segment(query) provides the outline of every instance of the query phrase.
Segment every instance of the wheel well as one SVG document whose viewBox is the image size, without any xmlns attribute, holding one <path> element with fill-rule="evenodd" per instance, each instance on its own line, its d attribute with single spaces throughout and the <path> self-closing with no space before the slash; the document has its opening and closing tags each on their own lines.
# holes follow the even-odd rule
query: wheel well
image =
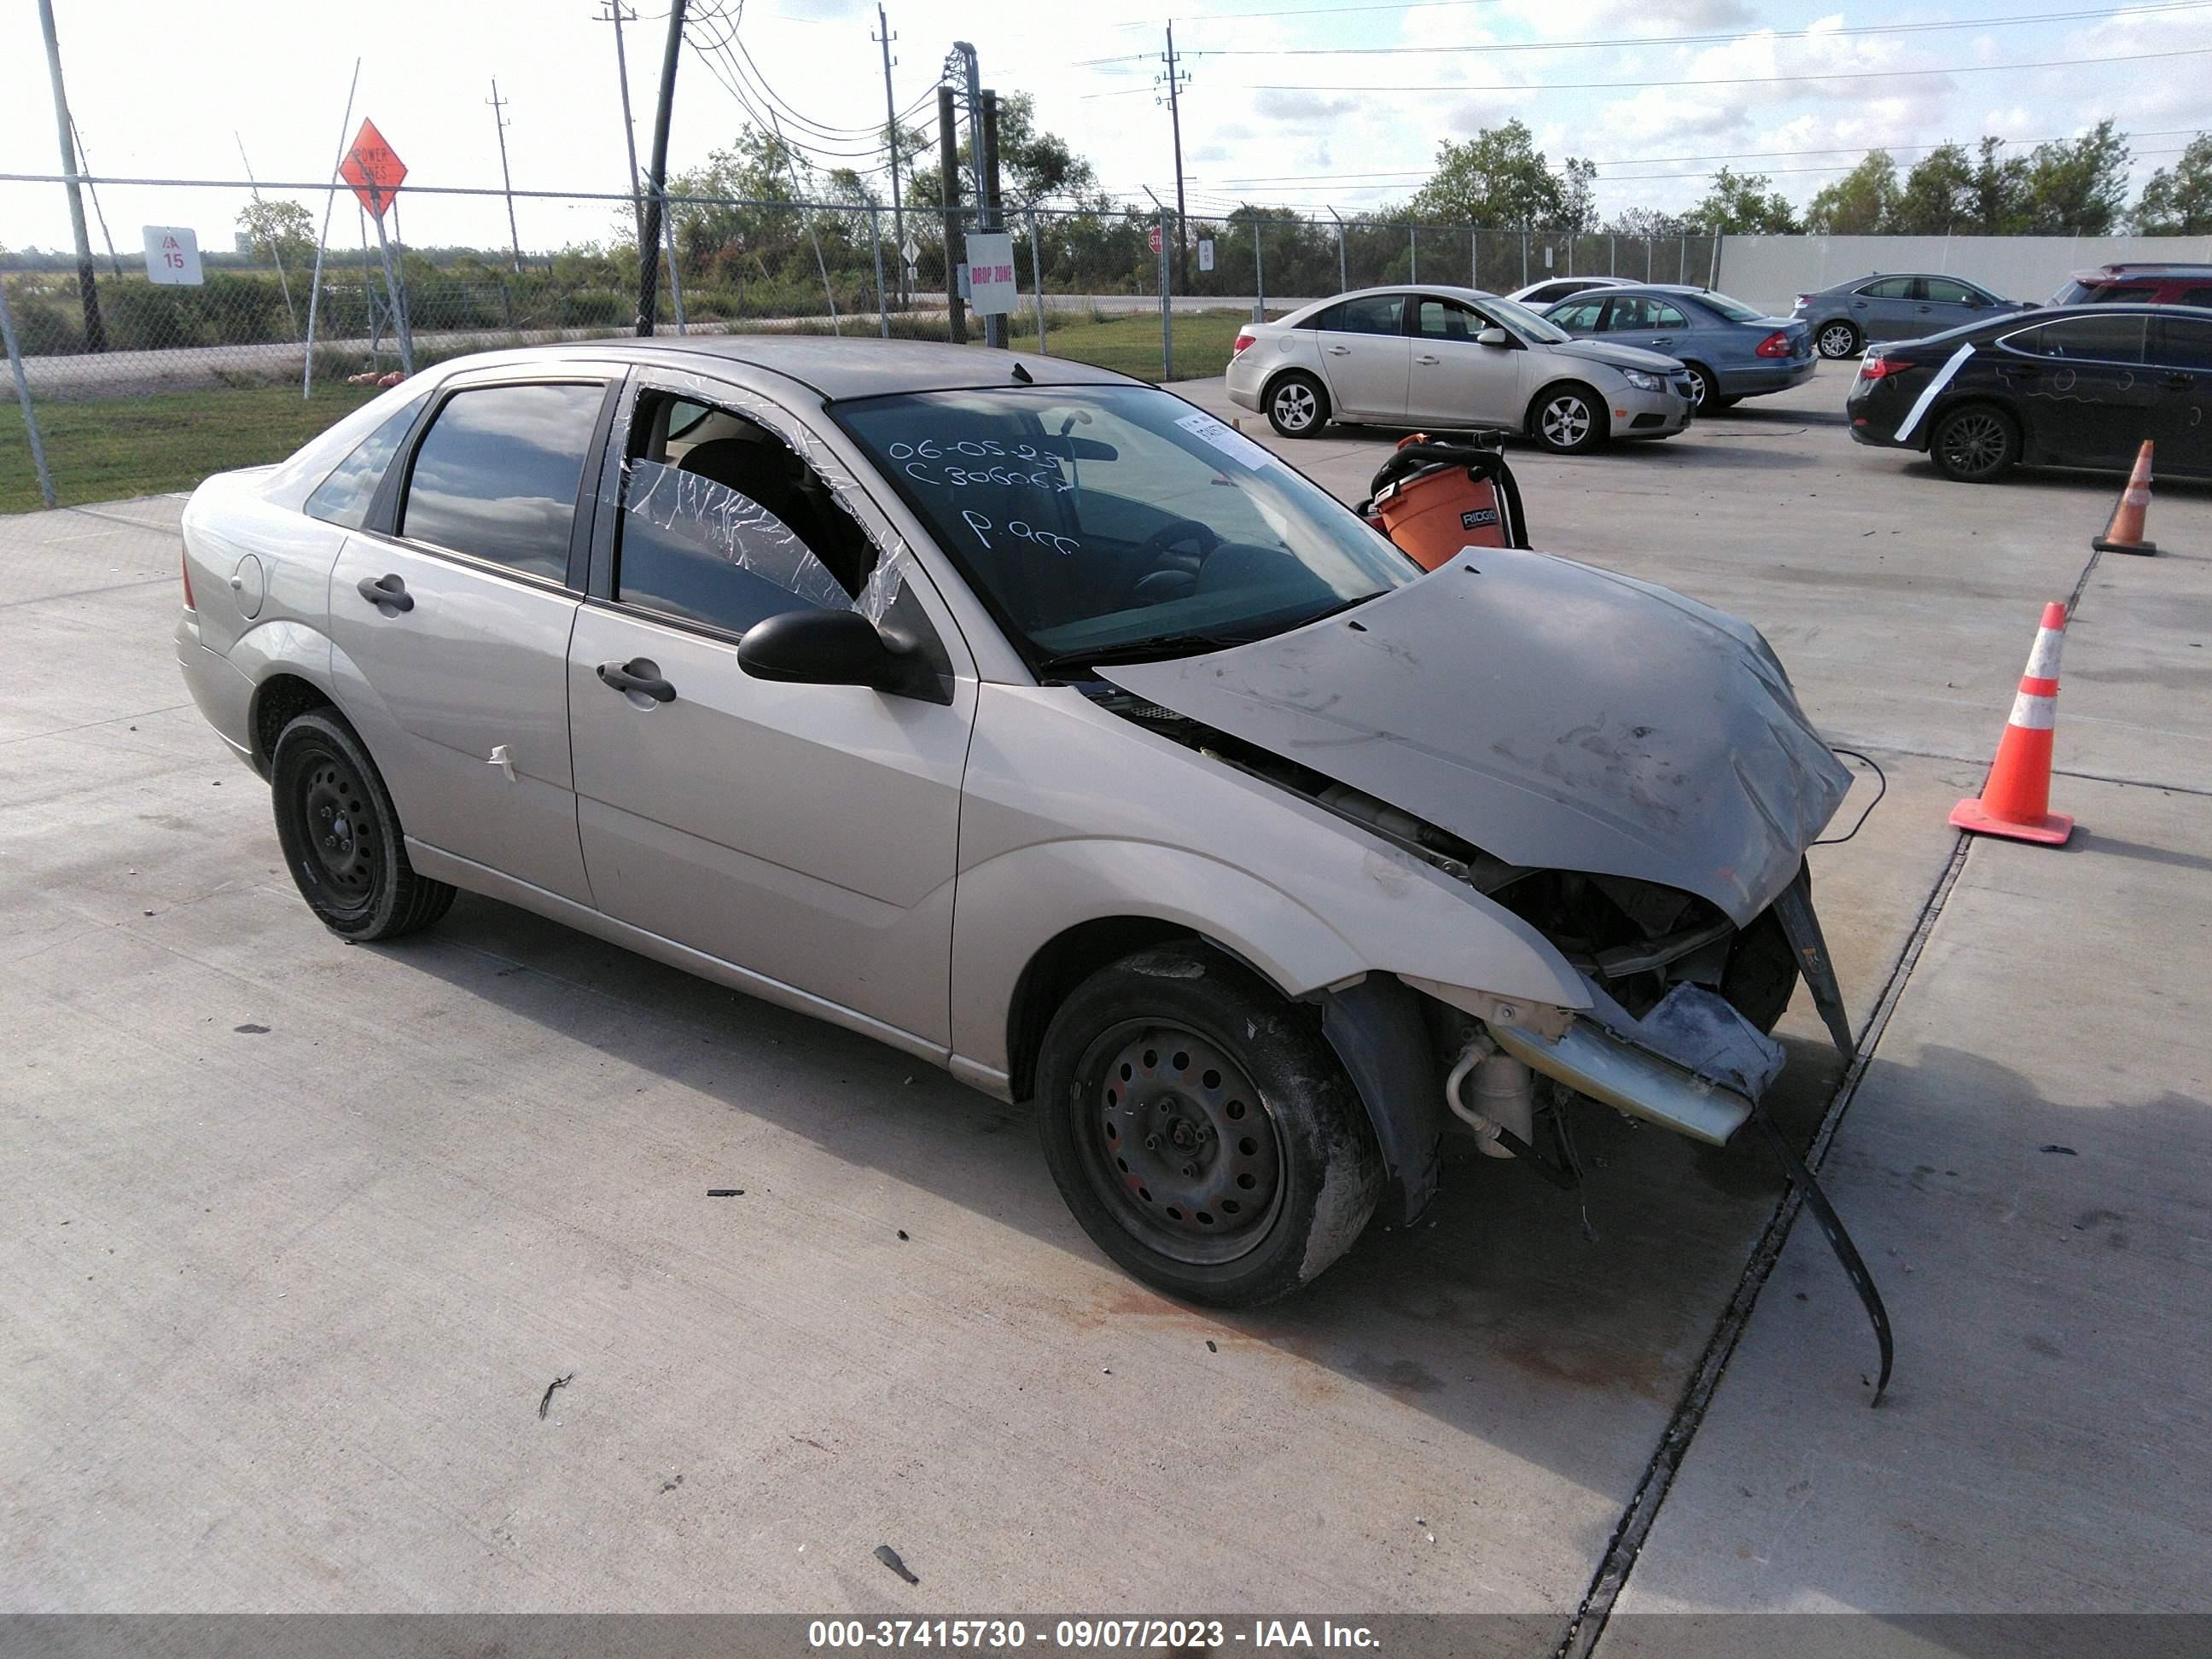
<svg viewBox="0 0 2212 1659">
<path fill-rule="evenodd" d="M 1929 410 L 1917 434 L 1922 452 L 1932 454 L 1936 430 L 1942 422 L 1955 412 L 1973 406 L 1984 407 L 2001 416 L 2011 428 L 2020 452 L 2014 459 L 2025 461 L 2029 444 L 2029 427 L 2003 398 L 1979 390 L 1944 398 Z"/>
<path fill-rule="evenodd" d="M 1296 375 L 1312 383 L 1321 401 L 1324 414 L 1333 407 L 1326 385 L 1318 372 L 1293 364 L 1279 369 L 1264 381 L 1261 394 L 1261 400 L 1263 409 L 1284 380 Z"/>
<path fill-rule="evenodd" d="M 1068 928 L 1041 947 L 1025 966 L 1015 987 L 1008 1016 L 1009 1082 L 1014 1100 L 1027 1100 L 1033 1092 L 1035 1066 L 1046 1030 L 1060 1006 L 1082 981 L 1100 969 L 1129 954 L 1170 940 L 1197 938 L 1187 928 L 1154 918 L 1119 916 L 1092 920 Z"/>
<path fill-rule="evenodd" d="M 254 692 L 250 720 L 255 767 L 266 776 L 276 741 L 288 724 L 300 714 L 317 708 L 331 706 L 331 700 L 311 683 L 297 676 L 280 673 L 264 682 Z"/>
</svg>

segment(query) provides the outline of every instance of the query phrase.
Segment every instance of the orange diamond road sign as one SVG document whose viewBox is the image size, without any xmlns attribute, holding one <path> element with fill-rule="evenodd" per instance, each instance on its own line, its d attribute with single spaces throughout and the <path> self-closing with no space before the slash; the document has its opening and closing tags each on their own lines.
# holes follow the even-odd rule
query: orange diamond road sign
<svg viewBox="0 0 2212 1659">
<path fill-rule="evenodd" d="M 339 167 L 340 176 L 349 185 L 364 208 L 380 219 L 392 203 L 409 170 L 372 122 L 365 118 Z"/>
</svg>

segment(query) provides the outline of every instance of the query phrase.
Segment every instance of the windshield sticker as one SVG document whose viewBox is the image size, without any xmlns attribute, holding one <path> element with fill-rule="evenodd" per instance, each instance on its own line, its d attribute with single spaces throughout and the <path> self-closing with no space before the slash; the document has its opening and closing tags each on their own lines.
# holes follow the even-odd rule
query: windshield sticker
<svg viewBox="0 0 2212 1659">
<path fill-rule="evenodd" d="M 1273 463 L 1276 458 L 1268 451 L 1213 416 L 1201 411 L 1177 419 L 1176 425 L 1224 453 L 1248 469 L 1256 470 Z"/>
</svg>

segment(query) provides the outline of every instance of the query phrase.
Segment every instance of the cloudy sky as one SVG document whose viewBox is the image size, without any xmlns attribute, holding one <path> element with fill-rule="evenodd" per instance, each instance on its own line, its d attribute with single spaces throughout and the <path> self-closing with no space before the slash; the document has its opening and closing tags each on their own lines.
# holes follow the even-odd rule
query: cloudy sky
<svg viewBox="0 0 2212 1659">
<path fill-rule="evenodd" d="M 2136 137 L 2137 184 L 2212 120 L 2212 0 L 2155 0 L 2130 7 L 2037 0 L 1974 0 L 1963 14 L 1925 0 L 1754 5 L 1741 0 L 1471 0 L 1410 6 L 1318 0 L 1221 0 L 1175 18 L 1176 48 L 1185 56 L 1184 156 L 1193 212 L 1249 201 L 1365 210 L 1416 188 L 1439 143 L 1517 115 L 1555 163 L 1571 154 L 1596 161 L 1601 209 L 1689 206 L 1717 165 L 1765 173 L 1799 203 L 1877 143 L 1908 161 L 1936 143 L 1992 133 L 2024 144 L 2075 134 L 2109 114 Z M 362 60 L 353 120 L 372 115 L 422 185 L 496 187 L 501 178 L 489 82 L 498 76 L 514 185 L 522 190 L 620 192 L 626 174 L 614 41 L 599 0 L 376 0 L 338 9 L 276 0 L 54 0 L 71 105 L 92 163 L 101 174 L 231 180 L 241 177 L 240 142 L 260 179 L 306 184 L 328 178 L 356 57 Z M 975 44 L 987 86 L 1034 93 L 1042 122 L 1092 159 L 1106 187 L 1133 197 L 1173 184 L 1167 112 L 1154 101 L 1165 13 L 1146 0 L 888 0 L 900 106 L 924 101 L 955 37 Z M 686 52 L 679 76 L 672 165 L 695 165 L 747 120 L 732 81 L 759 107 L 773 97 L 830 166 L 868 149 L 885 106 L 873 0 L 695 1 L 698 36 L 720 52 Z M 24 0 L 0 16 L 0 173 L 52 172 L 58 153 L 36 9 Z M 111 234 L 128 254 L 146 223 L 191 224 L 206 246 L 228 246 L 239 192 L 115 186 L 100 192 Z M 499 204 L 415 195 L 401 209 L 409 241 L 504 241 Z M 69 222 L 58 187 L 0 183 L 0 245 L 64 246 Z M 526 249 L 603 237 L 617 210 L 606 203 L 523 201 L 518 210 Z M 644 0 L 625 34 L 640 150 L 648 141 L 666 0 Z M 356 246 L 362 231 L 349 204 L 332 223 L 331 241 Z"/>
</svg>

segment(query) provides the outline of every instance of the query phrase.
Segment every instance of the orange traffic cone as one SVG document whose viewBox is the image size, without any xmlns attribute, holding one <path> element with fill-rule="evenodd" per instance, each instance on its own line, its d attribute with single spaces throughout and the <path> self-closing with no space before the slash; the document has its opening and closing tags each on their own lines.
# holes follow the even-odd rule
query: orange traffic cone
<svg viewBox="0 0 2212 1659">
<path fill-rule="evenodd" d="M 2129 479 L 2124 489 L 2104 534 L 2092 538 L 2093 550 L 2155 555 L 2157 544 L 2144 538 L 2145 516 L 2151 495 L 2153 441 L 2144 440 Z"/>
<path fill-rule="evenodd" d="M 2049 845 L 2063 845 L 2071 834 L 2073 818 L 2048 811 L 2059 665 L 2068 611 L 2062 603 L 2047 603 L 2037 637 L 1981 797 L 1960 801 L 1948 820 L 1961 830 Z"/>
</svg>

